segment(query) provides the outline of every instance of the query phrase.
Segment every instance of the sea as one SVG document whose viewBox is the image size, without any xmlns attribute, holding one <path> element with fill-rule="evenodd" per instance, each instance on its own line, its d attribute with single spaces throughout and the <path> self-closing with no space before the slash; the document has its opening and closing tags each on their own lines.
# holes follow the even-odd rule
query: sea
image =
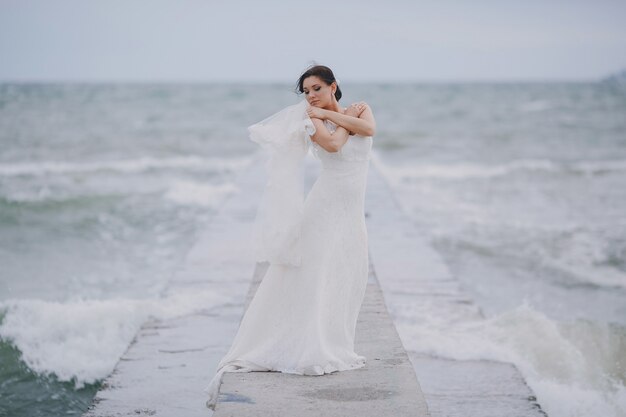
<svg viewBox="0 0 626 417">
<path fill-rule="evenodd" d="M 372 160 L 391 186 L 402 208 L 486 316 L 480 326 L 460 321 L 423 326 L 425 318 L 400 317 L 403 327 L 420 326 L 403 342 L 408 350 L 459 359 L 490 359 L 515 363 L 549 417 L 626 417 L 626 87 L 615 82 L 426 83 L 342 83 L 342 104 L 365 100 L 372 108 L 377 124 Z M 167 317 L 193 308 L 218 306 L 224 301 L 209 295 L 190 300 L 165 295 L 166 285 L 221 204 L 237 190 L 236 179 L 254 159 L 259 149 L 248 137 L 246 127 L 303 98 L 294 92 L 295 83 L 148 84 L 144 83 L 0 83 L 0 415 L 15 417 L 82 415 L 145 319 Z"/>
</svg>

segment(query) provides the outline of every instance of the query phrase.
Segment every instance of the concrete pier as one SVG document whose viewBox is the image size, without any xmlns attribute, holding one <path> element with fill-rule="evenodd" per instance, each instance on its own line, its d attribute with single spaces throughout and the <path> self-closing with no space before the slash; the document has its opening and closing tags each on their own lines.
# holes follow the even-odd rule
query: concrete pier
<svg viewBox="0 0 626 417">
<path fill-rule="evenodd" d="M 369 281 L 357 324 L 355 351 L 367 357 L 367 364 L 364 368 L 318 376 L 307 376 L 284 374 L 274 372 L 224 373 L 220 396 L 215 411 L 214 417 L 233 417 L 238 416 L 257 417 L 297 415 L 301 417 L 312 417 L 379 416 L 384 415 L 422 417 L 430 416 L 411 363 L 386 308 L 383 297 L 372 267 L 370 266 Z M 264 270 L 258 267 L 254 282 L 248 294 L 248 301 L 253 297 L 256 285 L 262 278 Z"/>
<path fill-rule="evenodd" d="M 491 409 L 508 409 L 507 416 L 531 417 L 544 415 L 517 369 L 511 364 L 487 361 L 458 361 L 433 357 L 405 350 L 402 343 L 403 327 L 399 326 L 405 306 L 419 304 L 428 314 L 466 314 L 481 317 L 481 311 L 463 293 L 439 257 L 402 212 L 380 173 L 373 164 L 368 181 L 366 212 L 370 249 L 370 276 L 365 299 L 358 319 L 355 350 L 367 358 L 367 367 L 321 376 L 300 376 L 273 372 L 225 373 L 215 416 L 270 416 L 274 415 L 357 416 L 380 415 L 409 416 L 492 416 Z M 240 192 L 230 197 L 211 221 L 168 288 L 169 294 L 214 290 L 224 300 L 222 304 L 168 320 L 151 320 L 143 326 L 113 372 L 105 381 L 85 417 L 139 415 L 192 417 L 210 415 L 203 389 L 214 375 L 217 364 L 229 348 L 244 310 L 264 272 L 263 265 L 255 265 L 248 242 L 257 206 L 264 183 L 261 160 L 256 160 L 241 176 L 237 182 Z"/>
</svg>

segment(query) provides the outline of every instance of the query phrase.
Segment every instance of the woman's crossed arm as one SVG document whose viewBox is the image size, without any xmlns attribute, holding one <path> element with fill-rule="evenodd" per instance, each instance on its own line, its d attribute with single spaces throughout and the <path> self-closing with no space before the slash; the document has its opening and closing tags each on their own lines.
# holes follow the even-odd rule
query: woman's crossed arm
<svg viewBox="0 0 626 417">
<path fill-rule="evenodd" d="M 328 119 L 337 125 L 345 128 L 352 134 L 356 134 L 364 136 L 375 136 L 376 125 L 371 108 L 364 102 L 355 103 L 348 107 L 346 114 L 318 108 L 310 108 L 309 115 L 315 117 L 322 119 Z"/>
</svg>

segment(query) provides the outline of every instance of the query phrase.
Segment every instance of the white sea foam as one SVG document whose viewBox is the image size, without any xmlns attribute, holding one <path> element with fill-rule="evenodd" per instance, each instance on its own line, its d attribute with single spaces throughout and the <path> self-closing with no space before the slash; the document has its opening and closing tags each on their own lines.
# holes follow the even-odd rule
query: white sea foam
<svg viewBox="0 0 626 417">
<path fill-rule="evenodd" d="M 168 182 L 156 181 L 149 182 L 144 178 L 133 179 L 129 178 L 109 179 L 105 182 L 94 176 L 92 181 L 84 179 L 81 182 L 82 187 L 70 190 L 66 187 L 58 191 L 47 185 L 34 184 L 29 187 L 25 186 L 4 191 L 2 198 L 10 202 L 23 203 L 56 202 L 102 196 L 109 196 L 118 194 L 133 194 L 152 193 L 158 191 L 162 192 L 163 198 L 181 205 L 193 205 L 214 208 L 223 202 L 226 197 L 238 191 L 237 187 L 231 183 L 227 182 L 216 184 L 204 183 L 186 180 L 172 180 Z"/>
<path fill-rule="evenodd" d="M 520 170 L 543 171 L 557 172 L 559 168 L 558 165 L 551 161 L 538 159 L 530 159 L 518 160 L 503 164 L 499 164 L 490 166 L 486 165 L 466 163 L 442 164 L 422 164 L 398 166 L 389 166 L 380 162 L 379 158 L 376 158 L 377 165 L 380 166 L 384 174 L 394 185 L 406 180 L 430 178 L 450 179 L 450 180 L 474 178 L 485 178 L 503 176 Z"/>
<path fill-rule="evenodd" d="M 0 176 L 15 176 L 26 175 L 39 176 L 53 174 L 82 173 L 105 170 L 126 173 L 137 173 L 152 169 L 178 168 L 183 169 L 195 169 L 220 172 L 237 171 L 247 166 L 251 161 L 252 157 L 224 158 L 210 158 L 194 156 L 182 156 L 165 158 L 143 157 L 132 159 L 103 161 L 81 162 L 48 161 L 36 162 L 0 163 Z"/>
<path fill-rule="evenodd" d="M 62 381 L 74 381 L 76 388 L 81 388 L 86 383 L 93 383 L 109 375 L 143 323 L 150 317 L 161 319 L 183 315 L 210 308 L 233 301 L 215 291 L 199 291 L 195 290 L 160 299 L 130 299 L 122 298 L 106 300 L 80 300 L 64 302 L 58 302 L 38 300 L 8 300 L 0 303 L 0 308 L 6 312 L 4 319 L 0 325 L 0 338 L 10 341 L 21 351 L 21 357 L 28 367 L 41 374 L 53 373 Z"/>
<path fill-rule="evenodd" d="M 580 173 L 587 175 L 595 175 L 604 173 L 608 172 L 621 171 L 626 171 L 626 160 L 601 160 L 599 161 L 580 161 L 572 164 L 571 169 Z"/>
<path fill-rule="evenodd" d="M 523 171 L 535 171 L 549 173 L 573 173 L 590 176 L 611 172 L 626 170 L 626 160 L 579 161 L 570 163 L 558 163 L 550 160 L 540 159 L 523 159 L 515 160 L 502 164 L 489 165 L 470 163 L 426 164 L 404 165 L 389 166 L 380 162 L 380 158 L 373 155 L 372 157 L 385 175 L 394 185 L 402 182 L 417 179 L 435 179 L 458 180 L 477 178 L 488 178 L 504 176 Z"/>
<path fill-rule="evenodd" d="M 557 256 L 547 251 L 539 252 L 543 267 L 564 272 L 569 279 L 574 279 L 582 283 L 588 283 L 599 286 L 626 289 L 626 272 L 609 264 L 611 253 L 610 247 L 613 243 L 605 236 L 599 236 L 581 228 L 580 227 L 567 235 L 567 239 L 558 243 L 566 247 Z M 537 243 L 536 248 L 542 248 Z"/>
<path fill-rule="evenodd" d="M 57 199 L 57 201 L 59 196 L 52 191 L 50 187 L 44 186 L 31 189 L 24 187 L 9 191 L 5 191 L 5 195 L 1 197 L 7 201 L 19 203 L 30 203 L 46 201 Z"/>
<path fill-rule="evenodd" d="M 537 112 L 549 109 L 553 107 L 552 103 L 546 100 L 536 100 L 532 101 L 526 102 L 519 106 L 520 111 L 525 112 Z"/>
<path fill-rule="evenodd" d="M 595 415 L 606 417 L 620 417 L 626 415 L 626 350 L 626 334 L 607 324 L 580 320 L 567 323 L 554 321 L 526 303 L 514 309 L 487 319 L 467 320 L 448 320 L 424 314 L 423 307 L 404 307 L 396 322 L 406 348 L 411 350 L 459 360 L 485 359 L 514 363 L 520 370 L 535 393 L 543 409 L 552 417 L 578 417 Z"/>
<path fill-rule="evenodd" d="M 165 196 L 168 199 L 182 205 L 195 205 L 214 208 L 218 205 L 228 196 L 238 191 L 237 187 L 231 183 L 217 184 L 219 185 L 204 184 L 187 181 L 176 181 L 170 184 Z"/>
</svg>

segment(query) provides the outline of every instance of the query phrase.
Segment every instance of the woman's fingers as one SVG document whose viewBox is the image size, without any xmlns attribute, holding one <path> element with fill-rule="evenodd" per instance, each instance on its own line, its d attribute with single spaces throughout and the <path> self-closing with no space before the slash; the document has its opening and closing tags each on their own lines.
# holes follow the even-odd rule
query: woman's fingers
<svg viewBox="0 0 626 417">
<path fill-rule="evenodd" d="M 355 112 L 357 116 L 361 114 L 365 109 L 366 104 L 365 103 L 361 101 L 362 102 L 359 102 L 351 104 L 350 108 Z"/>
<path fill-rule="evenodd" d="M 359 113 L 360 115 L 360 110 L 354 105 L 350 105 L 346 110 L 346 112 L 345 113 L 350 116 L 358 116 Z"/>
</svg>

